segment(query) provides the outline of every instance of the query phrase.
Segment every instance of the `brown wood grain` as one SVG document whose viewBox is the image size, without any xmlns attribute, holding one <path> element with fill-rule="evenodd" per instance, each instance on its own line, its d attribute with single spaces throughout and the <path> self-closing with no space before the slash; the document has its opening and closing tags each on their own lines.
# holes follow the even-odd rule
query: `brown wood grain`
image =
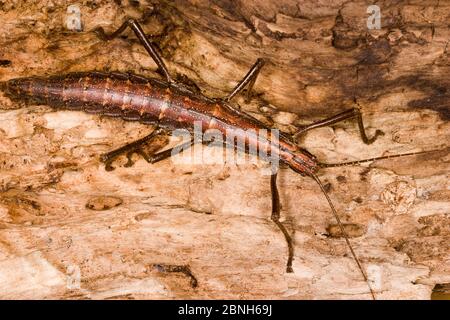
<svg viewBox="0 0 450 320">
<path fill-rule="evenodd" d="M 335 226 L 335 221 L 316 182 L 283 169 L 279 182 L 283 222 L 295 239 L 294 274 L 285 274 L 287 250 L 283 236 L 270 220 L 269 176 L 262 174 L 260 162 L 237 165 L 213 162 L 222 152 L 216 148 L 206 148 L 204 156 L 211 164 L 183 164 L 167 161 L 152 165 L 137 157 L 133 168 L 124 168 L 125 158 L 116 163 L 117 169 L 108 173 L 98 159 L 101 154 L 149 133 L 152 129 L 144 125 L 70 111 L 55 112 L 45 106 L 24 107 L 1 96 L 0 131 L 0 298 L 147 299 L 163 298 L 370 299 L 367 288 Z M 225 96 L 260 56 L 268 61 L 254 86 L 258 95 L 248 104 L 240 97 L 238 101 L 244 111 L 290 134 L 300 126 L 335 114 L 359 104 L 369 135 L 380 129 L 386 134 L 370 146 L 362 144 L 354 121 L 309 131 L 299 142 L 324 162 L 348 161 L 382 155 L 447 147 L 450 136 L 449 116 L 449 29 L 450 5 L 444 1 L 380 1 L 382 29 L 369 31 L 366 26 L 368 1 L 218 1 L 195 0 L 169 2 L 87 1 L 80 4 L 83 32 L 71 32 L 64 27 L 69 1 L 19 1 L 0 4 L 0 62 L 0 81 L 20 77 L 94 70 L 132 72 L 155 77 L 155 65 L 130 30 L 123 38 L 104 43 L 89 32 L 100 25 L 112 32 L 128 15 L 142 21 L 143 27 L 160 49 L 171 73 L 180 79 L 187 76 L 211 97 Z M 430 299 L 433 286 L 450 282 L 449 257 L 449 155 L 445 152 L 381 161 L 362 166 L 326 169 L 320 174 L 342 219 L 349 224 L 351 239 L 380 299 Z M 160 264 L 188 266 L 198 282 L 196 289 L 185 272 L 164 272 Z"/>
</svg>

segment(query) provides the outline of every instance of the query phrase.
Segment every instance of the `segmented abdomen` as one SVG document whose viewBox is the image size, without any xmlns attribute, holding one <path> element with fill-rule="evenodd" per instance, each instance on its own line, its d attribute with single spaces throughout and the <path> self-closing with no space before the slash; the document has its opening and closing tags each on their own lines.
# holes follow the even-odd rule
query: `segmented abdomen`
<svg viewBox="0 0 450 320">
<path fill-rule="evenodd" d="M 89 73 L 74 73 L 62 76 L 54 76 L 46 78 L 31 77 L 14 79 L 2 84 L 7 95 L 14 100 L 29 100 L 33 103 L 45 104 L 57 109 L 81 110 L 90 113 L 94 113 L 152 124 L 157 124 L 177 128 L 193 129 L 195 124 L 199 124 L 202 131 L 213 129 L 220 131 L 226 139 L 233 136 L 243 140 L 246 149 L 261 150 L 271 154 L 278 154 L 281 159 L 301 172 L 309 171 L 316 166 L 315 162 L 307 155 L 300 154 L 296 156 L 293 154 L 299 151 L 298 147 L 282 137 L 276 144 L 268 132 L 268 141 L 257 138 L 261 129 L 268 129 L 255 119 L 240 113 L 227 106 L 223 101 L 214 100 L 176 86 L 170 86 L 165 82 L 155 79 L 120 73 L 108 74 L 93 72 Z"/>
<path fill-rule="evenodd" d="M 14 100 L 29 100 L 34 103 L 45 104 L 58 109 L 80 110 L 91 113 L 97 113 L 110 116 L 122 117 L 127 120 L 139 120 L 143 122 L 153 122 L 157 120 L 168 98 L 164 96 L 165 90 L 164 83 L 153 82 L 147 79 L 136 76 L 124 74 L 82 73 L 73 73 L 68 75 L 43 78 L 34 77 L 13 79 L 6 83 L 6 94 Z"/>
</svg>

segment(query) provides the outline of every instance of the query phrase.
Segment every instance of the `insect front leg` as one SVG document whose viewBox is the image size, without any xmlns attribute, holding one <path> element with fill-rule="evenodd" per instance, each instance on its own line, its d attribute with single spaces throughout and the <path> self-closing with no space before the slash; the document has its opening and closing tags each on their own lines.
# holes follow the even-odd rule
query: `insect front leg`
<svg viewBox="0 0 450 320">
<path fill-rule="evenodd" d="M 272 213 L 271 218 L 273 222 L 277 225 L 284 235 L 288 246 L 288 258 L 286 272 L 291 273 L 293 272 L 292 265 L 294 252 L 293 243 L 292 239 L 284 225 L 279 221 L 280 217 L 280 206 L 279 193 L 277 187 L 276 181 L 277 177 L 277 173 L 273 173 L 271 176 L 270 187 L 271 185 L 272 205 Z"/>
<path fill-rule="evenodd" d="M 128 27 L 132 29 L 146 50 L 158 66 L 158 69 L 162 75 L 166 78 L 167 82 L 172 83 L 174 82 L 168 71 L 168 70 L 163 60 L 159 54 L 156 48 L 148 39 L 139 23 L 133 18 L 128 18 L 116 31 L 110 34 L 106 34 L 103 28 L 101 27 L 96 28 L 94 31 L 100 39 L 107 41 L 114 39 L 118 36 Z"/>
<path fill-rule="evenodd" d="M 331 125 L 352 118 L 356 118 L 358 125 L 360 134 L 362 139 L 365 144 L 370 144 L 374 142 L 378 137 L 384 135 L 384 134 L 381 130 L 377 130 L 372 138 L 368 138 L 364 128 L 361 112 L 360 112 L 359 108 L 352 108 L 329 118 L 319 121 L 313 123 L 304 127 L 297 132 L 293 136 L 294 140 L 300 135 L 312 129 L 318 128 Z"/>
</svg>

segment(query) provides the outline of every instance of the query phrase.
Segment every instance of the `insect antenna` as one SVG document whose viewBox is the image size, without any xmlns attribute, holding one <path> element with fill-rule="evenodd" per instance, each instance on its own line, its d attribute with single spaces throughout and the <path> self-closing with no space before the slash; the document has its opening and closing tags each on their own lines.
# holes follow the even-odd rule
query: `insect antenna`
<svg viewBox="0 0 450 320">
<path fill-rule="evenodd" d="M 400 154 L 381 156 L 372 158 L 353 161 L 338 163 L 322 163 L 320 162 L 318 163 L 319 167 L 323 168 L 336 167 L 348 166 L 357 165 L 362 163 L 371 162 L 376 160 L 389 159 L 401 157 L 408 156 L 423 154 L 436 152 L 448 150 L 450 149 L 449 147 L 442 149 L 426 150 L 428 151 L 413 152 Z"/>
<path fill-rule="evenodd" d="M 348 236 L 333 204 L 322 183 L 319 178 L 315 175 L 313 173 L 312 177 L 318 184 L 320 187 L 327 200 L 335 218 L 337 221 L 340 229 L 343 235 L 347 245 L 348 246 L 355 261 L 363 277 L 367 284 L 371 294 L 373 300 L 376 300 L 375 294 L 372 288 L 365 272 L 349 240 Z"/>
<path fill-rule="evenodd" d="M 318 177 L 314 173 L 310 176 L 317 182 L 326 198 L 340 229 L 355 261 L 369 288 L 372 298 L 376 300 L 374 292 L 372 288 L 365 272 L 350 242 L 347 234 L 341 221 L 333 204 L 322 183 Z M 416 155 L 436 152 L 447 151 L 450 149 L 450 146 L 442 149 L 438 149 L 416 152 L 405 153 L 392 155 L 383 156 L 353 161 L 338 163 L 324 163 L 318 162 L 318 166 L 322 168 L 336 167 L 356 165 L 363 163 L 370 162 L 377 160 L 397 158 L 400 157 Z"/>
</svg>

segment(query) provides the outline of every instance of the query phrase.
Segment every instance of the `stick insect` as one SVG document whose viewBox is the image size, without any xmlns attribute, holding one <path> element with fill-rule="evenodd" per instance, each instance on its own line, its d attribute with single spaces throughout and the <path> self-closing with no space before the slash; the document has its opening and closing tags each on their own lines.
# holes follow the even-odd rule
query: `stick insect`
<svg viewBox="0 0 450 320">
<path fill-rule="evenodd" d="M 247 98 L 251 98 L 251 92 L 264 63 L 264 59 L 258 59 L 247 73 L 238 83 L 230 93 L 221 98 L 208 98 L 193 86 L 176 80 L 172 77 L 153 43 L 148 39 L 139 23 L 133 19 L 127 19 L 115 32 L 108 34 L 100 27 L 94 30 L 100 39 L 107 41 L 113 40 L 128 28 L 132 30 L 156 64 L 163 79 L 145 77 L 129 73 L 109 73 L 95 72 L 73 73 L 48 77 L 30 77 L 13 79 L 1 84 L 2 89 L 11 99 L 33 103 L 46 104 L 56 109 L 80 110 L 90 113 L 122 118 L 128 121 L 137 121 L 157 127 L 152 133 L 145 137 L 102 155 L 101 159 L 105 164 L 105 170 L 113 170 L 111 164 L 120 155 L 125 154 L 128 159 L 127 167 L 132 164 L 131 156 L 137 153 L 150 163 L 155 163 L 173 156 L 175 148 L 182 150 L 199 143 L 194 138 L 180 146 L 151 154 L 146 153 L 142 147 L 145 143 L 149 143 L 161 134 L 168 134 L 177 128 L 192 129 L 195 122 L 200 123 L 202 131 L 217 129 L 226 137 L 231 132 L 245 141 L 244 153 L 253 147 L 254 150 L 262 149 L 272 156 L 277 156 L 282 164 L 290 168 L 298 174 L 312 178 L 318 185 L 329 205 L 354 260 L 369 289 L 371 295 L 375 300 L 375 294 L 371 287 L 365 271 L 352 246 L 343 224 L 326 190 L 317 173 L 323 168 L 358 164 L 371 161 L 430 152 L 426 151 L 380 157 L 343 163 L 328 164 L 318 161 L 315 156 L 298 146 L 297 141 L 298 136 L 312 129 L 333 125 L 339 122 L 350 119 L 356 120 L 362 141 L 366 144 L 371 144 L 383 133 L 378 129 L 370 139 L 366 133 L 360 108 L 353 108 L 323 120 L 307 125 L 293 135 L 282 134 L 277 138 L 270 136 L 263 142 L 252 133 L 264 130 L 270 131 L 269 127 L 245 112 L 232 102 L 235 97 L 246 90 Z M 277 173 L 274 169 L 270 178 L 271 198 L 272 202 L 271 219 L 283 234 L 287 244 L 288 253 L 286 272 L 293 272 L 294 245 L 291 235 L 280 220 L 280 201 L 277 183 Z M 226 147 L 236 147 L 227 140 Z"/>
</svg>

